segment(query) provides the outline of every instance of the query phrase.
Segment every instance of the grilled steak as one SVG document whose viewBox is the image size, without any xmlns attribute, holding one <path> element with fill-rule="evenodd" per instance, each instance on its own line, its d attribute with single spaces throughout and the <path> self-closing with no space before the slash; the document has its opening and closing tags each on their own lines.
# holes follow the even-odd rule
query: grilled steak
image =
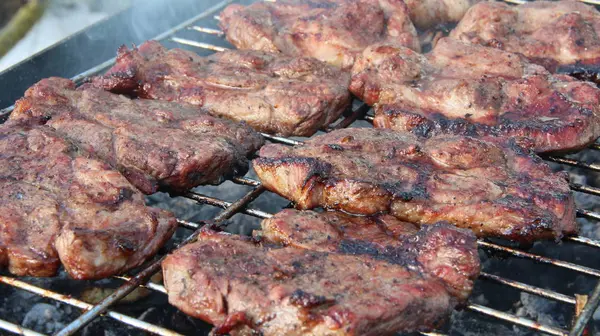
<svg viewBox="0 0 600 336">
<path fill-rule="evenodd" d="M 269 241 L 288 246 L 293 246 L 310 250 L 355 255 L 367 255 L 393 263 L 406 265 L 416 261 L 413 266 L 419 268 L 420 273 L 429 273 L 443 281 L 452 295 L 462 300 L 467 300 L 473 286 L 473 280 L 477 277 L 479 270 L 479 261 L 474 237 L 471 232 L 440 224 L 426 226 L 419 231 L 413 224 L 400 221 L 389 215 L 374 217 L 354 216 L 335 211 L 319 213 L 311 211 L 302 211 L 287 209 L 262 222 L 262 230 L 257 235 Z"/>
<path fill-rule="evenodd" d="M 440 325 L 449 315 L 454 307 L 465 299 L 450 293 L 445 283 L 429 271 L 447 269 L 447 265 L 433 265 L 437 262 L 446 263 L 445 259 L 431 260 L 438 253 L 448 253 L 448 260 L 461 259 L 469 278 L 463 282 L 465 293 L 469 292 L 479 269 L 474 240 L 471 235 L 446 226 L 433 226 L 400 242 L 392 260 L 373 253 L 343 253 L 259 244 L 240 237 L 204 231 L 196 243 L 184 247 L 167 257 L 162 266 L 170 302 L 188 314 L 205 320 L 216 325 L 213 334 L 250 335 L 253 329 L 263 335 L 385 335 L 400 331 L 430 330 Z"/>
<path fill-rule="evenodd" d="M 61 263 L 72 277 L 78 279 L 98 279 L 121 273 L 139 265 L 158 250 L 169 239 L 176 227 L 176 220 L 170 212 L 146 207 L 143 196 L 118 172 L 90 156 L 59 136 L 49 128 L 41 126 L 30 128 L 10 123 L 0 126 L 0 238 L 0 266 L 8 266 L 10 273 L 25 276 L 53 276 Z"/>
<path fill-rule="evenodd" d="M 544 66 L 552 72 L 563 66 L 591 66 L 596 72 L 600 63 L 600 14 L 593 6 L 585 4 L 579 1 L 536 1 L 514 6 L 501 2 L 482 2 L 472 7 L 455 29 L 451 32 L 451 36 L 464 41 L 502 49 L 507 51 L 521 53 L 534 62 Z"/>
<path fill-rule="evenodd" d="M 265 187 L 295 202 L 298 209 L 311 209 L 319 206 L 364 215 L 388 213 L 401 220 L 422 225 L 447 221 L 459 227 L 472 229 L 478 236 L 495 236 L 521 241 L 530 241 L 543 238 L 557 238 L 563 235 L 576 233 L 575 206 L 565 173 L 555 173 L 538 157 L 511 141 L 505 144 L 496 144 L 475 138 L 445 135 L 424 139 L 409 133 L 401 133 L 383 129 L 344 129 L 313 138 L 299 146 L 267 145 L 260 150 L 260 157 L 253 162 L 254 169 Z"/>
<path fill-rule="evenodd" d="M 410 17 L 412 21 L 417 28 L 424 29 L 430 28 L 438 25 L 457 22 L 462 19 L 462 18 L 470 7 L 480 0 L 404 0 L 408 7 L 410 13 Z"/>
<path fill-rule="evenodd" d="M 143 98 L 184 102 L 202 106 L 212 114 L 247 123 L 260 131 L 288 136 L 292 135 L 309 136 L 321 128 L 335 121 L 350 104 L 350 95 L 348 91 L 349 75 L 314 59 L 291 57 L 257 51 L 229 51 L 217 53 L 207 57 L 201 57 L 191 52 L 179 49 L 167 50 L 157 42 L 150 41 L 133 50 L 120 49 L 116 64 L 105 76 L 92 79 L 93 85 L 118 93 L 135 94 Z"/>
<path fill-rule="evenodd" d="M 241 49 L 250 49 L 282 53 L 293 56 L 309 56 L 346 69 L 351 67 L 356 57 L 369 45 L 378 41 L 391 41 L 419 51 L 420 47 L 416 31 L 410 19 L 407 8 L 403 1 L 395 0 L 279 0 L 275 2 L 260 1 L 246 7 L 235 4 L 228 7 L 222 12 L 220 26 L 224 31 L 229 42 Z"/>
<path fill-rule="evenodd" d="M 496 49 L 467 44 L 448 38 L 439 41 L 433 51 L 425 55 L 418 54 L 407 48 L 379 44 L 368 48 L 353 69 L 351 91 L 370 105 L 376 104 L 375 126 L 403 131 L 409 131 L 422 136 L 431 136 L 445 133 L 494 138 L 528 137 L 536 152 L 570 151 L 584 148 L 600 136 L 600 90 L 591 83 L 581 82 L 564 75 L 553 75 L 540 66 L 529 63 L 524 57 Z"/>
<path fill-rule="evenodd" d="M 89 87 L 77 90 L 70 80 L 59 78 L 43 79 L 27 91 L 24 98 L 18 101 L 10 119 L 45 124 L 51 127 L 63 136 L 75 141 L 78 145 L 120 170 L 136 187 L 147 193 L 157 192 L 158 186 L 172 190 L 186 190 L 201 184 L 218 184 L 228 177 L 245 174 L 248 169 L 248 157 L 263 144 L 263 138 L 247 126 L 211 116 L 199 107 L 187 104 L 140 99 L 134 100 L 95 88 Z"/>
</svg>

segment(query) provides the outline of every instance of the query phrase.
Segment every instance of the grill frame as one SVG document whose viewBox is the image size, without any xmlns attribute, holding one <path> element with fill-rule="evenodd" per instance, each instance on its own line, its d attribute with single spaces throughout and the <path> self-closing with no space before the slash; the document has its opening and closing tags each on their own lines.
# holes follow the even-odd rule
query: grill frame
<svg viewBox="0 0 600 336">
<path fill-rule="evenodd" d="M 0 276 L 0 284 L 11 286 L 23 290 L 81 309 L 85 312 L 56 334 L 62 336 L 72 335 L 96 318 L 105 315 L 130 326 L 159 335 L 181 335 L 173 331 L 111 310 L 110 308 L 135 289 L 141 286 L 157 292 L 166 293 L 164 286 L 148 282 L 149 278 L 160 270 L 161 256 L 144 265 L 139 272 L 131 277 L 123 276 L 114 277 L 125 281 L 116 291 L 94 306 L 66 295 L 46 290 L 10 276 Z M 510 323 L 553 335 L 581 335 L 594 312 L 600 304 L 600 270 L 533 254 L 522 250 L 486 241 L 478 240 L 479 248 L 507 253 L 514 257 L 529 259 L 535 262 L 549 264 L 592 276 L 599 279 L 586 304 L 569 330 L 564 330 L 478 304 L 469 303 L 466 309 Z M 209 220 L 198 223 L 178 219 L 178 224 L 182 227 L 190 230 L 191 234 L 184 239 L 180 246 L 194 241 L 199 233 L 199 229 L 205 225 L 218 226 L 234 215 L 239 213 L 259 218 L 269 218 L 272 214 L 248 206 L 258 197 L 266 191 L 260 182 L 244 177 L 232 179 L 235 184 L 252 188 L 245 195 L 234 202 L 230 202 L 191 191 L 178 196 L 192 200 L 201 205 L 208 205 L 223 209 L 219 214 Z M 154 37 L 154 40 L 174 42 L 180 44 L 212 51 L 220 51 L 228 48 L 176 36 L 186 30 L 222 37 L 222 31 L 197 25 L 203 20 L 209 18 L 235 0 L 223 0 L 199 14 Z M 575 306 L 580 304 L 578 297 L 574 297 L 491 274 L 482 272 L 479 278 L 498 283 L 552 300 Z M 372 121 L 372 116 L 368 114 L 370 108 L 361 103 L 337 123 L 328 127 L 325 131 L 348 127 L 358 120 Z M 550 156 L 543 158 L 548 161 L 584 169 L 594 172 L 600 172 L 600 164 L 590 164 L 567 158 Z M 0 316 L 0 329 L 20 335 L 44 335 L 19 325 L 3 320 Z M 111 66 L 116 59 L 112 58 L 71 78 L 79 84 L 87 77 L 101 72 Z M 564 238 L 566 242 L 586 245 L 600 249 L 600 241 L 577 236 Z M 600 189 L 578 184 L 571 184 L 571 190 L 600 197 Z M 296 145 L 302 142 L 292 139 L 263 134 L 268 141 L 288 145 Z M 578 209 L 577 217 L 600 221 L 600 213 Z M 14 106 L 10 106 L 0 110 L 0 120 L 7 118 Z M 600 150 L 600 144 L 595 143 L 587 150 Z M 594 0 L 583 1 L 595 5 L 600 5 L 600 1 Z M 521 0 L 503 0 L 510 3 L 526 3 Z M 424 333 L 424 335 L 443 335 L 438 333 Z M 218 20 L 218 16 L 213 17 Z"/>
</svg>

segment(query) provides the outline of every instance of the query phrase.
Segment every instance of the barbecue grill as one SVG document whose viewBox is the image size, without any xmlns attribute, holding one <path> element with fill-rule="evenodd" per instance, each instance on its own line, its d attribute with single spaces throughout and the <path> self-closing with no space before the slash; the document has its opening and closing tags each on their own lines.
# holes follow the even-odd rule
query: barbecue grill
<svg viewBox="0 0 600 336">
<path fill-rule="evenodd" d="M 180 0 L 160 2 L 153 10 L 181 8 L 175 16 L 181 22 L 166 19 L 142 33 L 131 34 L 128 29 L 134 30 L 135 20 L 127 20 L 132 17 L 133 10 L 126 11 L 104 22 L 1 74 L 0 89 L 0 103 L 6 106 L 19 97 L 26 88 L 40 79 L 51 75 L 70 76 L 79 83 L 88 76 L 100 73 L 114 62 L 113 56 L 118 44 L 134 42 L 138 43 L 151 38 L 159 40 L 168 47 L 184 47 L 202 54 L 225 50 L 229 47 L 217 26 L 219 11 L 234 0 L 223 0 L 195 1 Z M 508 258 L 520 259 L 544 270 L 543 276 L 551 276 L 559 272 L 573 278 L 580 275 L 593 279 L 597 284 L 593 291 L 579 295 L 566 295 L 553 290 L 515 280 L 516 275 L 509 272 L 499 274 L 488 272 L 485 263 L 478 282 L 509 288 L 544 298 L 564 306 L 572 313 L 573 319 L 560 326 L 546 324 L 512 314 L 484 304 L 471 302 L 464 309 L 491 323 L 500 323 L 527 328 L 535 332 L 553 335 L 581 335 L 600 303 L 600 267 L 591 267 L 553 257 L 539 255 L 507 242 L 481 240 L 477 243 L 482 251 Z M 94 306 L 65 294 L 41 288 L 26 280 L 0 274 L 0 286 L 8 286 L 25 291 L 80 309 L 83 313 L 56 334 L 62 336 L 73 335 L 93 320 L 109 318 L 134 328 L 136 334 L 144 331 L 160 335 L 181 335 L 176 331 L 118 312 L 116 306 L 126 295 L 141 286 L 162 296 L 167 292 L 163 286 L 149 281 L 150 277 L 160 270 L 161 255 L 128 276 L 115 277 L 122 283 L 113 293 Z M 199 228 L 207 224 L 219 226 L 236 214 L 262 219 L 269 218 L 272 214 L 262 210 L 251 203 L 261 195 L 268 193 L 259 182 L 249 177 L 234 178 L 230 187 L 249 191 L 242 197 L 232 202 L 205 195 L 202 188 L 172 196 L 186 198 L 197 203 L 222 209 L 215 217 L 198 222 L 178 220 L 179 225 L 187 232 L 187 237 L 179 245 L 189 243 L 197 237 Z M 324 131 L 354 126 L 372 121 L 369 107 L 356 101 L 351 111 Z M 556 256 L 568 245 L 577 245 L 596 253 L 600 252 L 600 241 L 578 236 L 565 238 L 561 244 L 547 243 L 552 244 Z M 573 167 L 590 172 L 600 172 L 600 165 L 566 157 L 549 156 L 544 158 L 559 165 Z M 5 331 L 20 335 L 43 335 L 11 321 L 11 316 L 0 316 L 0 335 Z M 102 30 L 109 34 L 121 31 L 120 37 L 102 40 L 104 44 L 99 52 L 86 53 L 86 48 L 99 49 L 89 37 Z M 59 67 L 55 62 L 60 57 L 64 58 L 67 50 L 78 50 L 82 54 L 89 54 L 85 62 L 62 62 Z M 600 188 L 572 183 L 571 187 L 574 192 L 600 196 Z M 299 144 L 301 140 L 264 135 L 268 141 L 289 145 Z M 579 209 L 576 216 L 593 221 L 600 221 L 600 213 Z M 6 118 L 13 108 L 8 107 L 0 111 L 0 118 Z M 600 151 L 600 142 L 589 147 L 586 151 Z M 111 24 L 117 20 L 127 22 L 119 28 Z M 197 10 L 195 16 L 187 18 L 192 9 Z M 588 0 L 584 2 L 599 5 L 600 1 Z M 526 1 L 506 0 L 512 3 L 523 3 Z M 425 335 L 443 335 L 438 333 L 429 333 Z M 163 31 L 165 25 L 172 27 Z M 89 68 L 90 63 L 99 64 Z M 169 2 L 178 6 L 167 6 Z"/>
</svg>

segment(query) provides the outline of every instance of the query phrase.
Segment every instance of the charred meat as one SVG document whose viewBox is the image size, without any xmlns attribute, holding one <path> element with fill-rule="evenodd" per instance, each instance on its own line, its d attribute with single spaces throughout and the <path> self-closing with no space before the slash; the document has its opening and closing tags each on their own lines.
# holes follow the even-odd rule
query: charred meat
<svg viewBox="0 0 600 336">
<path fill-rule="evenodd" d="M 212 116 L 199 107 L 183 103 L 138 99 L 134 100 L 89 86 L 77 89 L 72 81 L 60 78 L 43 79 L 27 91 L 24 98 L 18 101 L 10 119 L 16 121 L 47 125 L 119 170 L 137 187 L 146 193 L 156 192 L 159 187 L 170 190 L 181 191 L 203 184 L 218 184 L 228 177 L 245 174 L 248 169 L 248 159 L 263 143 L 263 138 L 248 126 Z"/>
<path fill-rule="evenodd" d="M 309 56 L 339 67 L 346 69 L 351 67 L 356 57 L 369 45 L 378 41 L 391 41 L 419 51 L 420 47 L 416 31 L 410 19 L 408 9 L 403 1 L 390 0 L 279 0 L 275 2 L 260 1 L 246 7 L 236 4 L 228 6 L 221 14 L 221 26 L 230 42 L 239 49 L 250 49 L 282 53 L 293 56 Z"/>
<path fill-rule="evenodd" d="M 157 42 L 150 41 L 133 50 L 120 49 L 116 64 L 105 76 L 92 79 L 92 85 L 117 93 L 124 93 L 150 99 L 184 102 L 201 106 L 212 114 L 238 121 L 244 121 L 257 130 L 287 136 L 293 135 L 310 136 L 319 129 L 335 121 L 350 104 L 350 95 L 348 91 L 349 75 L 315 59 L 291 57 L 257 51 L 230 51 L 220 52 L 207 57 L 201 57 L 194 53 L 179 49 L 167 50 Z"/>
<path fill-rule="evenodd" d="M 591 83 L 578 81 L 566 75 L 553 75 L 541 66 L 530 63 L 524 57 L 497 49 L 467 44 L 447 37 L 439 41 L 431 53 L 421 55 L 407 48 L 381 44 L 371 46 L 355 64 L 350 90 L 369 105 L 375 105 L 375 126 L 410 132 L 426 137 L 438 134 L 453 134 L 500 139 L 519 137 L 528 138 L 535 152 L 561 152 L 578 150 L 594 142 L 600 135 L 600 90 Z"/>
<path fill-rule="evenodd" d="M 268 145 L 261 149 L 259 158 L 253 161 L 254 168 L 265 187 L 293 201 L 300 210 L 321 207 L 341 210 L 351 213 L 369 215 L 388 213 L 403 221 L 424 225 L 446 221 L 459 227 L 471 229 L 480 237 L 500 237 L 520 241 L 531 241 L 544 238 L 556 238 L 577 232 L 574 200 L 569 188 L 567 174 L 555 172 L 537 156 L 512 141 L 504 144 L 498 144 L 471 137 L 445 135 L 424 139 L 411 134 L 382 129 L 344 129 L 313 138 L 298 146 Z"/>
<path fill-rule="evenodd" d="M 170 212 L 144 206 L 144 196 L 118 172 L 108 165 L 93 158 L 56 134 L 52 129 L 43 126 L 29 127 L 10 122 L 0 126 L 0 202 L 2 209 L 0 213 L 0 266 L 7 266 L 12 274 L 24 276 L 53 276 L 61 263 L 72 277 L 78 279 L 98 279 L 121 273 L 138 266 L 157 251 L 171 236 L 176 227 L 176 220 Z"/>
<path fill-rule="evenodd" d="M 585 4 L 579 1 L 535 1 L 516 6 L 512 6 L 506 3 L 490 1 L 480 3 L 472 7 L 455 29 L 450 33 L 452 37 L 468 42 L 501 49 L 506 51 L 519 53 L 524 55 L 534 62 L 544 66 L 551 71 L 558 70 L 562 67 L 572 68 L 572 66 L 591 67 L 597 70 L 600 65 L 600 14 L 593 6 Z"/>
<path fill-rule="evenodd" d="M 448 289 L 447 283 L 434 273 L 450 266 L 442 266 L 447 260 L 430 260 L 437 253 L 447 253 L 448 260 L 460 259 L 464 293 L 468 294 L 479 271 L 475 240 L 471 233 L 458 230 L 452 227 L 437 224 L 396 242 L 396 254 L 388 258 L 380 256 L 374 251 L 362 253 L 347 253 L 317 249 L 307 249 L 290 246 L 285 247 L 265 241 L 261 244 L 248 239 L 204 230 L 197 242 L 177 250 L 162 263 L 163 271 L 170 302 L 188 314 L 205 320 L 216 325 L 213 334 L 250 335 L 253 331 L 265 335 L 385 335 L 400 331 L 430 330 L 442 324 L 456 305 L 463 302 L 465 297 Z"/>
<path fill-rule="evenodd" d="M 479 273 L 479 261 L 474 237 L 471 232 L 446 225 L 438 224 L 427 226 L 420 230 L 413 224 L 401 221 L 390 215 L 374 216 L 354 216 L 335 211 L 318 213 L 313 211 L 302 211 L 287 209 L 262 222 L 262 230 L 256 234 L 267 241 L 287 246 L 291 246 L 316 251 L 356 255 L 366 255 L 393 263 L 404 265 L 411 264 L 420 270 L 421 274 L 428 273 L 437 277 L 444 282 L 451 294 L 461 300 L 466 300 L 473 286 L 473 281 Z"/>
</svg>

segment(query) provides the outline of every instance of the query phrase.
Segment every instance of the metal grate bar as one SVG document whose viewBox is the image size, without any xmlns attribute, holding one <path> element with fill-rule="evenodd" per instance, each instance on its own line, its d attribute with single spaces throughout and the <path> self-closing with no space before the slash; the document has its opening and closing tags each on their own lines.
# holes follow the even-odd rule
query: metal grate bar
<svg viewBox="0 0 600 336">
<path fill-rule="evenodd" d="M 580 217 L 595 220 L 600 221 L 600 214 L 588 210 L 582 209 L 578 209 L 577 212 L 577 216 Z"/>
<path fill-rule="evenodd" d="M 590 144 L 589 148 L 595 150 L 600 150 L 600 145 L 599 143 L 595 143 L 591 145 Z"/>
<path fill-rule="evenodd" d="M 600 196 L 600 189 L 598 188 L 593 187 L 580 184 L 572 183 L 570 183 L 570 188 L 575 191 L 584 193 L 597 196 Z"/>
<path fill-rule="evenodd" d="M 586 245 L 593 247 L 600 248 L 600 241 L 594 240 L 589 238 L 577 236 L 568 236 L 570 237 L 565 237 L 564 240 L 578 243 Z"/>
<path fill-rule="evenodd" d="M 201 42 L 197 42 L 192 40 L 185 39 L 183 38 L 173 37 L 169 39 L 174 42 L 182 44 L 196 47 L 210 50 L 219 52 L 227 50 L 230 50 L 227 48 L 210 44 Z"/>
<path fill-rule="evenodd" d="M 188 29 L 193 30 L 200 32 L 212 35 L 216 35 L 220 36 L 224 35 L 224 32 L 221 31 L 216 29 L 203 27 L 197 26 L 193 26 Z"/>
<path fill-rule="evenodd" d="M 177 223 L 181 226 L 190 229 L 195 230 L 201 227 L 199 224 L 183 220 L 179 219 L 177 219 Z"/>
<path fill-rule="evenodd" d="M 494 281 L 499 283 L 505 285 L 522 290 L 529 293 L 535 294 L 542 297 L 555 300 L 574 305 L 576 304 L 576 299 L 573 297 L 552 291 L 533 286 L 523 283 L 516 281 L 503 278 L 502 277 L 484 272 L 480 272 L 480 278 Z"/>
<path fill-rule="evenodd" d="M 302 142 L 287 138 L 285 138 L 277 136 L 270 135 L 265 133 L 261 133 L 265 138 L 275 143 L 279 143 L 293 146 L 301 144 Z"/>
<path fill-rule="evenodd" d="M 514 256 L 517 257 L 529 259 L 542 263 L 549 264 L 568 269 L 578 272 L 590 275 L 597 277 L 600 277 L 600 270 L 598 270 L 568 262 L 553 259 L 518 250 L 500 245 L 492 243 L 486 241 L 478 240 L 478 244 L 479 246 L 495 250 L 509 253 Z"/>
<path fill-rule="evenodd" d="M 20 326 L 7 321 L 1 320 L 0 318 L 0 329 L 2 329 L 11 332 L 15 334 L 26 336 L 46 336 L 29 329 Z"/>
<path fill-rule="evenodd" d="M 141 287 L 149 289 L 166 294 L 167 294 L 166 288 L 162 285 L 151 282 L 147 283 L 139 286 Z M 122 276 L 115 276 L 114 278 L 120 279 L 126 281 L 130 281 L 132 277 Z"/>
<path fill-rule="evenodd" d="M 231 206 L 232 203 L 207 196 L 194 192 L 189 192 L 182 196 L 187 198 L 203 204 L 207 204 L 215 206 L 224 209 Z M 240 211 L 249 215 L 260 218 L 268 218 L 272 216 L 271 214 L 255 209 L 249 209 L 245 208 Z"/>
<path fill-rule="evenodd" d="M 600 282 L 599 282 L 592 293 L 587 303 L 575 322 L 569 335 L 570 336 L 578 336 L 583 334 L 586 326 L 588 322 L 591 318 L 600 303 Z"/>
<path fill-rule="evenodd" d="M 598 172 L 600 172 L 600 165 L 596 164 L 591 164 L 582 162 L 572 159 L 559 157 L 549 156 L 542 157 L 546 160 L 557 163 L 564 164 L 570 166 L 587 169 L 592 170 Z"/>
<path fill-rule="evenodd" d="M 163 256 L 149 265 L 119 288 L 112 294 L 107 297 L 87 311 L 56 334 L 56 336 L 65 336 L 72 335 L 95 318 L 106 311 L 112 305 L 120 300 L 140 285 L 146 283 L 148 279 L 160 270 L 161 262 L 165 257 Z M 233 203 L 214 218 L 213 224 L 217 225 L 237 213 L 250 202 L 264 192 L 264 187 L 259 186 L 247 193 L 244 197 Z M 201 230 L 197 230 L 182 242 L 178 247 L 195 241 Z"/>
<path fill-rule="evenodd" d="M 73 298 L 69 296 L 58 293 L 35 286 L 14 278 L 4 276 L 0 276 L 0 282 L 14 287 L 19 288 L 46 298 L 48 298 L 85 310 L 91 309 L 93 305 Z M 178 336 L 179 334 L 170 330 L 146 322 L 112 311 L 107 311 L 107 316 L 135 327 L 155 334 L 169 336 Z"/>
<path fill-rule="evenodd" d="M 568 335 L 568 331 L 561 329 L 543 325 L 537 322 L 507 313 L 499 311 L 483 306 L 476 304 L 471 304 L 466 307 L 473 311 L 490 316 L 492 316 L 502 320 L 511 322 L 518 325 L 530 328 L 531 329 L 542 331 L 551 335 L 564 336 Z"/>
</svg>

